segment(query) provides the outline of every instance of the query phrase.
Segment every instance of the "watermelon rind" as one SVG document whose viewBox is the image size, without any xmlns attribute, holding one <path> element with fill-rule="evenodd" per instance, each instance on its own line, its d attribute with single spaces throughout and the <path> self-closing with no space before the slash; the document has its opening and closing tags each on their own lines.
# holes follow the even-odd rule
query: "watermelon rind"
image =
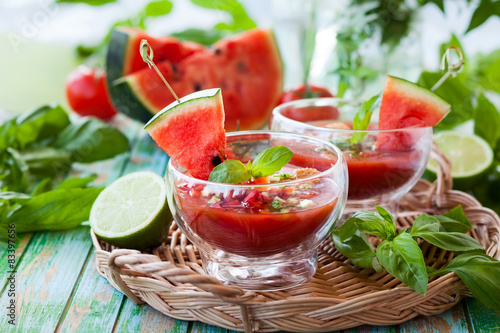
<svg viewBox="0 0 500 333">
<path fill-rule="evenodd" d="M 146 101 L 140 99 L 141 94 L 136 93 L 134 80 L 130 77 L 124 77 L 124 79 L 119 79 L 108 85 L 109 87 L 113 102 L 116 108 L 131 118 L 138 120 L 144 123 L 148 122 L 155 113 L 151 110 L 155 109 L 147 105 Z"/>
<path fill-rule="evenodd" d="M 112 48 L 107 52 L 106 59 L 106 71 L 108 83 L 108 87 L 112 87 L 112 82 L 119 78 L 123 76 L 123 71 L 125 60 L 125 56 L 128 51 L 128 45 L 130 36 L 130 32 L 121 28 L 116 28 L 112 32 L 109 39 L 113 41 Z"/>
<path fill-rule="evenodd" d="M 159 112 L 152 118 L 148 121 L 144 127 L 148 131 L 153 130 L 157 125 L 161 125 L 166 119 L 170 115 L 177 111 L 183 112 L 178 109 L 183 109 L 187 110 L 191 105 L 200 103 L 201 99 L 212 98 L 221 93 L 221 88 L 213 88 L 211 89 L 207 89 L 192 93 L 179 99 L 180 103 L 176 101 L 173 102 L 167 106 Z"/>
</svg>

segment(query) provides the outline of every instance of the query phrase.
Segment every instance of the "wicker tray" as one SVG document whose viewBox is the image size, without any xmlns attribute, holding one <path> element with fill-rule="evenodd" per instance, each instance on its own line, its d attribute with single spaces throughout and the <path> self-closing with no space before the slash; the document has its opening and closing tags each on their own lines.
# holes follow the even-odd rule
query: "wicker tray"
<svg viewBox="0 0 500 333">
<path fill-rule="evenodd" d="M 378 273 L 371 269 L 362 269 L 354 265 L 334 248 L 331 237 L 324 241 L 319 248 L 318 257 L 319 266 L 315 275 L 309 282 L 293 289 L 275 292 L 247 292 L 235 287 L 229 287 L 204 273 L 198 251 L 173 223 L 168 242 L 148 253 L 112 247 L 92 234 L 97 260 L 97 269 L 112 285 L 137 304 L 146 303 L 170 317 L 191 321 L 199 321 L 233 330 L 249 332 L 272 332 L 281 330 L 298 332 L 309 331 L 319 332 L 345 329 L 365 324 L 374 325 L 394 325 L 408 320 L 418 315 L 435 315 L 452 307 L 464 297 L 470 295 L 466 287 L 454 273 L 431 279 L 426 295 L 422 296 L 406 286 L 386 272 Z M 397 222 L 400 228 L 409 227 L 420 213 L 439 214 L 461 204 L 474 226 L 470 234 L 482 244 L 489 255 L 496 258 L 500 252 L 500 219 L 493 211 L 482 207 L 477 200 L 465 193 L 451 190 L 450 164 L 434 146 L 432 157 L 438 160 L 439 168 L 437 181 L 433 183 L 422 180 L 400 201 L 400 213 Z M 427 265 L 437 268 L 445 266 L 454 255 L 423 242 L 421 245 Z"/>
</svg>

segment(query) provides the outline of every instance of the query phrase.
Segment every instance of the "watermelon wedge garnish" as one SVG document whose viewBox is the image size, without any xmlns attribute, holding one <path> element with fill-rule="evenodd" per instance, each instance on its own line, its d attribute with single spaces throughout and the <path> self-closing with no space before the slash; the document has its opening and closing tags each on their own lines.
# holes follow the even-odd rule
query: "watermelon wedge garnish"
<svg viewBox="0 0 500 333">
<path fill-rule="evenodd" d="M 224 128 L 224 112 L 221 93 L 221 89 L 209 89 L 193 93 L 180 99 L 180 103 L 173 102 L 162 110 L 147 123 L 144 127 L 157 144 L 170 156 L 177 156 L 177 163 L 188 170 L 193 177 L 204 180 L 208 180 L 210 173 L 214 167 L 226 159 L 225 149 L 226 139 Z"/>
<path fill-rule="evenodd" d="M 107 62 L 108 79 L 111 98 L 117 109 L 133 118 L 146 122 L 155 114 L 175 100 L 158 76 L 143 63 L 139 53 L 140 38 L 147 39 L 154 51 L 154 61 L 175 92 L 181 97 L 200 90 L 221 87 L 225 112 L 225 129 L 233 132 L 238 126 L 242 130 L 260 128 L 265 125 L 282 92 L 283 78 L 283 66 L 274 36 L 270 30 L 253 29 L 219 41 L 209 48 L 191 43 L 178 41 L 171 37 L 156 39 L 136 30 L 123 29 L 112 32 L 108 49 Z"/>
<path fill-rule="evenodd" d="M 451 106 L 445 101 L 433 92 L 408 81 L 399 78 L 388 76 L 382 96 L 379 118 L 378 129 L 399 129 L 415 127 L 431 127 L 436 125 L 449 113 Z M 377 141 L 377 148 L 380 150 L 408 150 L 419 138 L 418 134 L 414 133 L 413 134 L 400 132 L 383 132 L 379 134 Z"/>
</svg>

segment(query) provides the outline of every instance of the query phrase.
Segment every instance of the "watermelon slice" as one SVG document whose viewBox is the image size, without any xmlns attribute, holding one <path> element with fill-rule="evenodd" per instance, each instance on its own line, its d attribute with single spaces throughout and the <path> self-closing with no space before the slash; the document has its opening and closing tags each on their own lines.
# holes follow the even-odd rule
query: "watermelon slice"
<svg viewBox="0 0 500 333">
<path fill-rule="evenodd" d="M 162 110 L 145 125 L 145 129 L 159 146 L 170 156 L 178 156 L 178 165 L 188 169 L 193 177 L 204 180 L 208 180 L 210 173 L 215 166 L 226 159 L 225 149 L 226 139 L 224 128 L 224 112 L 221 93 L 221 89 L 209 89 L 193 93 L 180 99 L 180 104 L 176 100 Z"/>
<path fill-rule="evenodd" d="M 451 107 L 448 103 L 432 92 L 413 83 L 396 77 L 388 76 L 382 97 L 378 127 L 380 129 L 398 129 L 414 127 L 431 127 L 437 125 L 449 112 Z M 414 131 L 414 133 L 400 131 L 391 133 L 387 132 L 378 134 L 377 147 L 380 150 L 398 151 L 411 149 L 412 145 L 419 140 L 419 131 Z"/>
<path fill-rule="evenodd" d="M 169 60 L 157 61 L 156 50 L 154 61 L 179 97 L 204 89 L 221 87 L 225 112 L 225 129 L 232 132 L 237 129 L 238 123 L 241 130 L 262 128 L 267 121 L 282 92 L 283 79 L 283 67 L 275 39 L 271 31 L 258 29 L 254 29 L 220 41 L 201 52 L 194 52 L 177 62 Z M 116 108 L 136 119 L 145 121 L 174 100 L 168 90 L 154 71 L 146 68 L 117 79 L 111 74 L 110 92 Z M 108 68 L 115 66 L 136 69 L 131 65 L 124 66 L 110 64 L 114 58 L 108 54 Z M 108 52 L 114 53 L 114 45 L 120 41 L 112 37 Z M 128 70 L 122 70 L 125 75 Z M 124 59 L 129 59 L 128 54 Z"/>
<path fill-rule="evenodd" d="M 202 52 L 205 48 L 198 44 L 190 42 L 182 42 L 172 37 L 166 37 L 156 38 L 147 34 L 142 30 L 126 27 L 118 27 L 111 32 L 109 49 L 107 55 L 107 72 L 108 84 L 121 77 L 149 67 L 143 60 L 139 52 L 140 44 L 142 39 L 147 39 L 154 51 L 154 62 L 159 63 L 166 61 L 175 64 L 195 53 Z"/>
</svg>

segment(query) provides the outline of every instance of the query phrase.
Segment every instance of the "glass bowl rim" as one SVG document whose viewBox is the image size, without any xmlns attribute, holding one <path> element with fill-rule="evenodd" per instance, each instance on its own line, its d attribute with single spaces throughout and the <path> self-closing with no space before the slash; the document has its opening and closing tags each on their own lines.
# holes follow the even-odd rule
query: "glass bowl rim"
<svg viewBox="0 0 500 333">
<path fill-rule="evenodd" d="M 293 136 L 306 139 L 310 141 L 314 141 L 320 144 L 328 146 L 336 152 L 338 158 L 335 164 L 326 170 L 318 173 L 311 176 L 290 181 L 264 184 L 244 184 L 246 185 L 239 184 L 221 183 L 203 180 L 186 175 L 180 171 L 179 171 L 177 167 L 172 164 L 177 155 L 170 157 L 167 166 L 166 173 L 167 177 L 171 169 L 175 173 L 177 178 L 181 178 L 191 183 L 225 187 L 243 189 L 252 189 L 264 187 L 269 187 L 295 185 L 302 183 L 309 180 L 316 179 L 331 173 L 337 172 L 345 162 L 345 158 L 341 150 L 337 146 L 332 143 L 315 137 L 310 135 L 280 131 L 262 130 L 249 130 L 247 131 L 238 131 L 227 133 L 225 135 L 231 137 L 241 135 L 247 135 L 251 134 L 256 135 L 269 134 L 271 135 L 276 134 L 286 136 Z"/>
<path fill-rule="evenodd" d="M 411 126 L 393 129 L 368 129 L 364 130 L 344 129 L 340 129 L 317 126 L 289 118 L 282 114 L 282 110 L 290 106 L 298 108 L 302 108 L 314 106 L 322 107 L 327 106 L 338 107 L 330 104 L 333 102 L 358 103 L 360 106 L 364 101 L 360 99 L 350 99 L 334 97 L 321 97 L 319 98 L 313 98 L 303 99 L 286 102 L 275 107 L 272 112 L 273 118 L 271 122 L 274 121 L 274 117 L 280 117 L 293 124 L 298 124 L 306 129 L 313 130 L 319 130 L 324 132 L 341 133 L 353 133 L 357 132 L 364 133 L 389 133 L 411 131 L 422 129 L 432 129 L 432 126 L 425 126 L 421 127 L 415 126 Z"/>
</svg>

